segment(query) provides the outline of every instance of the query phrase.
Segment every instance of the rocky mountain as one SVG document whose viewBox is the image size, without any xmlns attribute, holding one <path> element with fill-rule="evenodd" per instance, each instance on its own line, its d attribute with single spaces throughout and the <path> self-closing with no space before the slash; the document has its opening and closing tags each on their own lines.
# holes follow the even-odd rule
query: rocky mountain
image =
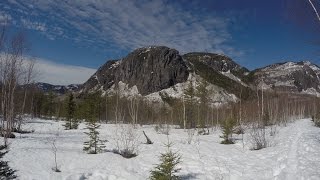
<svg viewBox="0 0 320 180">
<path fill-rule="evenodd" d="M 252 72 L 254 84 L 260 88 L 278 91 L 296 93 L 301 93 L 315 95 L 320 96 L 320 67 L 308 61 L 302 61 L 300 62 L 291 62 L 279 63 L 267 66 L 263 68 L 258 69 Z"/>
<path fill-rule="evenodd" d="M 44 91 L 52 91 L 61 94 L 71 91 L 76 91 L 81 94 L 91 92 L 100 91 L 103 93 L 111 93 L 117 90 L 124 96 L 140 95 L 152 100 L 158 101 L 168 97 L 179 98 L 183 96 L 184 88 L 185 90 L 191 82 L 195 89 L 202 83 L 206 81 L 208 85 L 207 87 L 213 102 L 225 102 L 236 101 L 240 98 L 245 99 L 251 98 L 255 96 L 254 90 L 263 88 L 271 91 L 308 94 L 320 96 L 320 68 L 316 65 L 308 61 L 279 63 L 271 65 L 251 71 L 235 62 L 230 58 L 225 55 L 219 54 L 199 52 L 194 52 L 181 55 L 177 50 L 163 46 L 154 46 L 136 49 L 125 57 L 121 59 L 108 61 L 98 69 L 96 73 L 92 76 L 82 85 L 56 86 L 44 83 L 38 83 L 38 87 Z"/>
<path fill-rule="evenodd" d="M 121 88 L 123 94 L 137 94 L 154 98 L 158 98 L 164 94 L 175 97 L 181 97 L 183 89 L 185 89 L 188 82 L 193 81 L 195 88 L 203 78 L 208 82 L 212 91 L 217 94 L 215 101 L 224 101 L 225 99 L 233 101 L 240 96 L 240 88 L 248 92 L 243 97 L 247 96 L 251 90 L 242 80 L 249 71 L 233 61 L 228 57 L 224 55 L 209 53 L 201 53 L 197 52 L 180 55 L 177 50 L 162 46 L 154 46 L 150 47 L 140 48 L 132 52 L 122 59 L 118 60 L 111 60 L 106 62 L 83 86 L 81 90 L 82 93 L 93 91 L 111 91 L 117 88 Z M 217 96 L 223 96 L 222 98 Z"/>
<path fill-rule="evenodd" d="M 203 78 L 208 82 L 214 85 L 221 87 L 229 93 L 236 95 L 237 97 L 241 97 L 245 99 L 249 98 L 249 96 L 252 90 L 248 87 L 249 85 L 245 83 L 246 77 L 249 72 L 249 70 L 243 67 L 236 63 L 230 58 L 224 55 L 219 54 L 195 52 L 196 53 L 189 53 L 182 56 L 191 66 L 190 67 L 195 73 L 199 75 Z"/>
<path fill-rule="evenodd" d="M 58 94 L 65 94 L 69 92 L 74 92 L 79 90 L 81 86 L 81 85 L 74 84 L 63 86 L 65 85 L 54 85 L 46 83 L 40 82 L 39 82 L 35 84 L 38 89 L 46 93 L 51 92 Z"/>
<path fill-rule="evenodd" d="M 120 81 L 126 84 L 130 87 L 136 86 L 141 95 L 147 95 L 170 87 L 178 83 L 184 82 L 188 79 L 189 72 L 185 62 L 183 60 L 178 51 L 170 48 L 161 46 L 162 47 L 157 47 L 141 48 L 134 51 L 124 58 L 119 60 L 115 60 L 109 61 L 100 68 L 84 85 L 83 91 L 96 90 L 98 89 L 107 90 L 116 84 L 117 85 Z"/>
</svg>

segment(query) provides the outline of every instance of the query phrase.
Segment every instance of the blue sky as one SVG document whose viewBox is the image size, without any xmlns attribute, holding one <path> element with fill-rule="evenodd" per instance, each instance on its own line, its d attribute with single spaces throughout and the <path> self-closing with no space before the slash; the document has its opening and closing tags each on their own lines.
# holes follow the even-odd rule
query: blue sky
<svg viewBox="0 0 320 180">
<path fill-rule="evenodd" d="M 51 64 L 72 67 L 87 67 L 90 74 L 109 59 L 119 59 L 138 47 L 153 45 L 163 45 L 177 49 L 181 54 L 193 51 L 206 51 L 226 54 L 245 67 L 252 69 L 277 62 L 290 60 L 294 61 L 307 60 L 320 64 L 319 51 L 319 46 L 312 43 L 319 39 L 320 24 L 307 0 L 270 0 L 266 1 L 246 0 L 179 0 L 175 1 L 163 0 L 100 0 L 91 1 L 85 0 L 1 0 L 0 5 L 0 22 L 5 18 L 10 20 L 13 30 L 23 29 L 27 34 L 32 49 L 28 54 Z M 318 0 L 313 0 L 316 6 L 320 4 Z"/>
</svg>

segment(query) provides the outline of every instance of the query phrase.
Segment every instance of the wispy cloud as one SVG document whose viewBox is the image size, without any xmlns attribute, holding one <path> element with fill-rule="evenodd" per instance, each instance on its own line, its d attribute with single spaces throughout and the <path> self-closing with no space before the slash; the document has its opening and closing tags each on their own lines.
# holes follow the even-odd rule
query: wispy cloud
<svg viewBox="0 0 320 180">
<path fill-rule="evenodd" d="M 75 66 L 68 65 L 55 63 L 51 61 L 42 59 L 36 59 L 36 63 L 34 68 L 37 75 L 35 80 L 38 82 L 44 82 L 57 85 L 81 84 L 85 82 L 89 77 L 95 73 L 96 69 L 88 68 L 87 67 Z"/>
<path fill-rule="evenodd" d="M 226 17 L 220 17 L 211 13 L 207 13 L 195 12 L 191 9 L 185 9 L 167 0 L 111 0 L 105 1 L 99 0 L 95 1 L 79 0 L 75 1 L 35 0 L 26 1 L 4 0 L 4 2 L 0 2 L 0 6 L 7 6 L 7 11 L 16 13 L 21 24 L 44 33 L 53 38 L 60 37 L 88 43 L 104 49 L 110 49 L 131 50 L 142 46 L 155 45 L 164 45 L 175 48 L 183 52 L 194 51 L 214 51 L 224 53 L 233 53 L 234 49 L 228 44 L 231 39 L 228 26 L 231 20 Z M 29 19 L 24 18 L 27 14 Z"/>
<path fill-rule="evenodd" d="M 10 21 L 12 21 L 12 19 L 11 15 L 8 14 L 2 11 L 0 11 L 0 25 L 5 25 Z"/>
<path fill-rule="evenodd" d="M 34 30 L 41 31 L 43 32 L 47 30 L 46 25 L 44 23 L 33 21 L 31 21 L 27 19 L 21 18 L 21 22 L 23 26 L 24 27 L 28 29 Z"/>
</svg>

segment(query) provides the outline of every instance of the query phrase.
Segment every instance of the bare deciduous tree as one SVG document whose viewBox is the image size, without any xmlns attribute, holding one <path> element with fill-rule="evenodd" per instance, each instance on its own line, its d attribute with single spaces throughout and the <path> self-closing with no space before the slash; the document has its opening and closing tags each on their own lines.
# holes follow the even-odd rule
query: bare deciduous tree
<svg viewBox="0 0 320 180">
<path fill-rule="evenodd" d="M 17 131 L 21 131 L 21 127 L 23 120 L 23 116 L 25 112 L 25 108 L 27 96 L 29 86 L 32 82 L 34 78 L 34 70 L 35 60 L 28 60 L 30 61 L 26 61 L 25 67 L 25 71 L 23 77 L 24 92 L 23 101 L 20 114 L 18 117 L 18 121 L 16 127 Z"/>
<path fill-rule="evenodd" d="M 139 105 L 139 101 L 138 97 L 135 96 L 133 97 L 129 100 L 128 106 L 128 110 L 130 117 L 132 121 L 133 122 L 131 122 L 134 127 L 136 127 L 136 125 L 138 122 L 138 115 Z"/>
<path fill-rule="evenodd" d="M 24 68 L 24 64 L 25 59 L 23 58 L 23 54 L 26 49 L 26 41 L 24 33 L 18 33 L 8 40 L 2 43 L 3 48 L 1 52 L 2 53 L 0 63 L 0 73 L 2 85 L 1 88 L 2 92 L 1 97 L 1 103 L 3 120 L 2 123 L 5 145 L 7 145 L 7 139 L 10 135 L 14 124 L 15 115 L 15 94 L 17 86 L 20 84 L 23 78 Z"/>
<path fill-rule="evenodd" d="M 0 103 L 1 101 L 1 116 L 2 114 L 1 123 L 1 133 L 4 137 L 4 142 L 7 146 L 7 138 L 11 137 L 11 132 L 15 127 L 17 125 L 16 129 L 21 129 L 22 120 L 22 116 L 25 111 L 27 95 L 27 90 L 28 86 L 32 81 L 34 73 L 34 68 L 35 60 L 29 60 L 23 56 L 27 50 L 27 43 L 26 36 L 23 32 L 15 33 L 8 33 L 8 21 L 0 22 L 0 70 L 1 92 Z M 19 86 L 24 92 L 24 96 L 22 101 L 22 105 L 16 106 L 18 99 L 16 99 L 17 89 Z M 15 122 L 17 115 L 19 115 L 17 123 Z"/>
</svg>

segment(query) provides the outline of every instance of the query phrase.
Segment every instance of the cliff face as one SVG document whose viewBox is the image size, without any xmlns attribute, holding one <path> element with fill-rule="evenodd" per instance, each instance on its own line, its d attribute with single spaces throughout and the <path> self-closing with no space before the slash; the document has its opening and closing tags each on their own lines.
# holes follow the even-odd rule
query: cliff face
<svg viewBox="0 0 320 180">
<path fill-rule="evenodd" d="M 187 66 L 177 50 L 172 49 L 165 47 L 149 47 L 147 48 L 141 48 L 134 51 L 124 58 L 120 60 L 113 61 L 109 61 L 104 65 L 84 84 L 85 90 L 88 90 L 93 88 L 97 89 L 101 88 L 105 90 L 109 89 L 113 85 L 121 81 L 129 85 L 129 87 L 136 86 L 141 95 L 145 95 L 168 88 L 178 83 L 185 82 L 187 79 L 189 74 Z"/>
<path fill-rule="evenodd" d="M 196 52 L 180 55 L 177 50 L 162 46 L 155 46 L 137 49 L 132 52 L 125 57 L 119 60 L 109 60 L 102 66 L 98 70 L 88 81 L 81 86 L 80 91 L 83 93 L 94 91 L 107 91 L 119 85 L 121 81 L 122 91 L 127 91 L 131 94 L 139 93 L 140 95 L 145 96 L 166 90 L 176 97 L 181 97 L 186 83 L 192 79 L 203 80 L 207 81 L 215 89 L 214 91 L 227 96 L 235 95 L 244 99 L 249 98 L 255 94 L 253 90 L 257 88 L 262 88 L 272 90 L 283 91 L 291 93 L 303 93 L 320 96 L 320 67 L 307 61 L 297 62 L 278 63 L 251 71 L 246 68 L 241 66 L 225 55 L 210 53 Z M 201 83 L 196 81 L 195 87 Z M 137 87 L 133 90 L 129 88 Z"/>
</svg>

